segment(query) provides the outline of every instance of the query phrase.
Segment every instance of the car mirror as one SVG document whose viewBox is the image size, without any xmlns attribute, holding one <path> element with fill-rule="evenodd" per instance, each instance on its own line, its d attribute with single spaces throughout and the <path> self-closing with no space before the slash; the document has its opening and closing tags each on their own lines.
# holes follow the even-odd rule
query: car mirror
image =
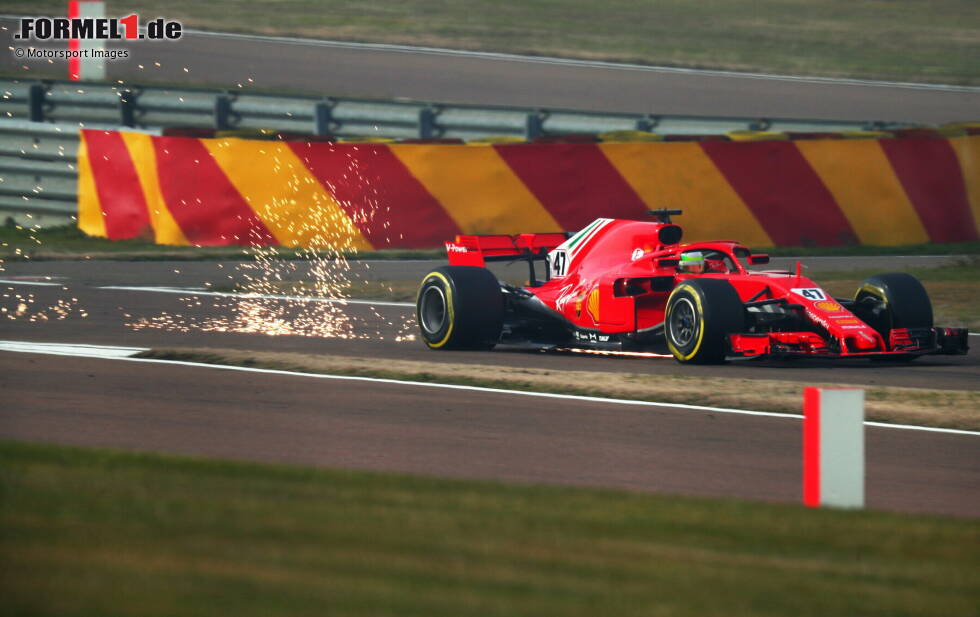
<svg viewBox="0 0 980 617">
<path fill-rule="evenodd" d="M 748 257 L 748 261 L 750 265 L 762 265 L 770 263 L 770 256 L 767 254 L 753 254 Z"/>
</svg>

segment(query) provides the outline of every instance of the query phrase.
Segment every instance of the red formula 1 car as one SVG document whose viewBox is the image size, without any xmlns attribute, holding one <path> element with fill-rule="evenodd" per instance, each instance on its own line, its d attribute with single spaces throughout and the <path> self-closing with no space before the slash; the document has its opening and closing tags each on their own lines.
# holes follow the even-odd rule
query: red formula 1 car
<svg viewBox="0 0 980 617">
<path fill-rule="evenodd" d="M 417 294 L 417 318 L 422 340 L 431 349 L 488 349 L 499 343 L 527 343 L 554 347 L 611 350 L 655 350 L 665 345 L 680 363 L 717 363 L 733 357 L 802 357 L 911 359 L 923 354 L 966 354 L 968 347 L 966 329 L 934 327 L 930 299 L 918 280 L 905 273 L 880 274 L 863 281 L 852 299 L 831 298 L 820 286 L 797 271 L 750 271 L 745 267 L 769 263 L 769 258 L 732 241 L 681 243 L 682 229 L 669 218 L 679 210 L 656 210 L 657 221 L 598 219 L 576 234 L 552 233 L 458 237 L 446 245 L 450 265 L 426 274 Z M 531 278 L 526 288 L 500 282 L 486 266 L 486 262 L 526 260 Z M 535 262 L 545 263 L 545 281 L 536 280 Z"/>
</svg>

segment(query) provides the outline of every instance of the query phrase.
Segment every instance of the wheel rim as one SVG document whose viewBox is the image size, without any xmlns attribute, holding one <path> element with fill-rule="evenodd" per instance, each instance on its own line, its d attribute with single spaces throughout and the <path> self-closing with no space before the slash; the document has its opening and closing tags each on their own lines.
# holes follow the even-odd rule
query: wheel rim
<svg viewBox="0 0 980 617">
<path fill-rule="evenodd" d="M 686 298 L 679 298 L 671 312 L 669 323 L 669 330 L 671 338 L 678 347 L 686 347 L 694 338 L 697 331 L 698 324 L 694 307 L 690 300 Z"/>
<path fill-rule="evenodd" d="M 445 323 L 447 311 L 445 295 L 442 290 L 438 285 L 432 285 L 423 292 L 420 309 L 421 324 L 423 329 L 430 334 L 436 334 L 442 329 Z"/>
</svg>

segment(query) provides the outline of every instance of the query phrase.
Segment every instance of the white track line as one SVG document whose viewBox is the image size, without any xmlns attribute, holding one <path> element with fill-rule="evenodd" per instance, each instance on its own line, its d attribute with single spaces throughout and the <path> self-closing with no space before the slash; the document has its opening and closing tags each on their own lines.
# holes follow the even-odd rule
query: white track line
<svg viewBox="0 0 980 617">
<path fill-rule="evenodd" d="M 228 292 L 213 292 L 189 288 L 146 286 L 101 286 L 95 288 L 101 290 L 136 291 L 182 295 L 194 295 L 248 299 L 270 299 L 313 302 L 336 303 L 359 305 L 370 305 L 400 307 L 415 307 L 415 303 L 401 302 L 393 302 L 317 297 L 249 294 L 239 294 Z M 48 283 L 0 279 L 0 284 L 36 286 L 64 286 L 64 283 Z M 980 336 L 980 333 L 969 332 L 969 336 Z"/>
<path fill-rule="evenodd" d="M 654 72 L 704 76 L 808 83 L 900 88 L 954 92 L 980 93 L 980 87 L 909 82 L 901 82 L 808 76 L 801 76 L 688 68 L 540 56 L 530 56 L 498 52 L 472 51 L 434 47 L 312 39 L 300 37 L 281 37 L 265 35 L 220 32 L 184 28 L 183 33 L 199 36 L 290 45 L 354 49 L 383 52 L 449 56 L 525 63 L 557 65 L 614 70 Z M 21 15 L 0 14 L 0 19 L 21 19 Z"/>
<path fill-rule="evenodd" d="M 127 358 L 141 352 L 149 350 L 146 348 L 91 345 L 85 344 L 51 343 L 41 343 L 26 341 L 0 341 L 0 351 L 27 353 L 38 353 L 42 354 L 113 359 Z"/>
<path fill-rule="evenodd" d="M 135 291 L 184 295 L 191 295 L 221 297 L 244 299 L 266 299 L 313 302 L 384 306 L 415 307 L 415 303 L 345 299 L 339 298 L 297 296 L 254 294 L 244 294 L 238 293 L 205 291 L 186 288 L 142 286 L 100 286 L 95 289 L 108 290 Z"/>
<path fill-rule="evenodd" d="M 201 36 L 292 45 L 355 49 L 384 52 L 448 56 L 537 64 L 545 64 L 613 70 L 638 71 L 683 74 L 702 76 L 827 84 L 885 87 L 976 93 L 980 92 L 978 87 L 938 84 L 818 77 L 699 69 L 563 58 L 544 56 L 528 56 L 508 53 L 459 50 L 434 47 L 324 40 L 304 38 L 218 32 L 190 29 L 184 29 L 185 33 Z"/>
<path fill-rule="evenodd" d="M 249 299 L 249 298 L 332 303 L 341 303 L 357 305 L 370 305 L 400 307 L 414 307 L 415 303 L 401 302 L 393 302 L 317 297 L 290 296 L 280 295 L 240 294 L 228 292 L 218 292 L 206 291 L 189 288 L 146 286 L 100 286 L 95 289 L 125 291 L 136 291 L 182 295 L 195 295 Z M 12 280 L 0 279 L 0 284 L 39 286 L 64 286 L 64 283 L 48 283 Z M 968 336 L 980 336 L 980 333 L 971 332 Z"/>
<path fill-rule="evenodd" d="M 320 379 L 389 384 L 407 386 L 465 391 L 589 402 L 594 403 L 702 411 L 728 414 L 771 417 L 802 420 L 802 415 L 796 414 L 681 404 L 550 393 L 450 384 L 398 380 L 394 379 L 298 372 L 292 371 L 147 358 L 135 358 L 131 356 L 147 349 L 135 348 L 68 344 L 36 343 L 20 341 L 0 341 L 0 351 L 62 355 L 74 355 L 143 363 L 174 365 L 232 371 Z M 976 431 L 874 422 L 867 421 L 864 425 L 873 427 L 964 435 L 980 436 L 980 432 Z M 98 355 L 100 349 L 105 351 L 104 355 Z"/>
<path fill-rule="evenodd" d="M 31 286 L 53 286 L 60 287 L 65 285 L 65 283 L 60 283 L 46 282 L 22 280 L 8 279 L 0 279 L 0 284 Z"/>
</svg>

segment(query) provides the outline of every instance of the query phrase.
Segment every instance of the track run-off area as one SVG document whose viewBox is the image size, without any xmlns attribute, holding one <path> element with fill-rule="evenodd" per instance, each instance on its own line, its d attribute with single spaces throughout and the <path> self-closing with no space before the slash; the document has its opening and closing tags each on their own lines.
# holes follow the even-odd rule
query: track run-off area
<svg viewBox="0 0 980 617">
<path fill-rule="evenodd" d="M 393 45 L 380 45 L 188 30 L 178 45 L 144 45 L 123 41 L 110 43 L 110 48 L 127 49 L 130 57 L 109 63 L 108 78 L 126 83 L 160 83 L 232 87 L 236 89 L 295 90 L 333 96 L 351 96 L 387 99 L 396 98 L 451 103 L 558 108 L 608 112 L 940 123 L 973 120 L 980 103 L 980 88 L 725 72 Z M 26 79 L 66 75 L 66 61 L 19 62 L 11 55 L 0 54 L 0 72 Z M 7 47 L 18 43 L 10 37 L 17 22 L 13 16 L 0 16 L 0 45 Z"/>
<path fill-rule="evenodd" d="M 0 415 L 0 437 L 5 438 L 458 477 L 625 488 L 635 490 L 793 502 L 800 500 L 801 424 L 798 414 L 738 413 L 723 409 L 413 383 L 129 357 L 147 348 L 223 349 L 374 358 L 382 368 L 389 360 L 553 370 L 743 379 L 748 389 L 759 379 L 958 390 L 980 390 L 980 355 L 975 347 L 968 356 L 923 358 L 909 365 L 815 362 L 743 362 L 711 367 L 680 366 L 671 358 L 610 358 L 509 349 L 480 353 L 431 351 L 401 336 L 414 324 L 411 303 L 364 300 L 341 306 L 362 328 L 344 337 L 301 336 L 179 328 L 138 328 L 131 324 L 163 314 L 184 316 L 202 324 L 223 316 L 211 300 L 233 298 L 233 294 L 205 287 L 232 271 L 235 264 L 212 262 L 9 262 L 0 277 L 6 293 L 31 294 L 32 307 L 52 306 L 67 298 L 72 304 L 65 319 L 4 319 L 0 324 L 0 381 L 6 402 Z M 868 507 L 892 510 L 980 516 L 980 435 L 967 431 L 921 430 L 872 424 L 867 427 Z M 354 262 L 352 267 L 378 279 L 421 278 L 433 262 Z"/>
</svg>

